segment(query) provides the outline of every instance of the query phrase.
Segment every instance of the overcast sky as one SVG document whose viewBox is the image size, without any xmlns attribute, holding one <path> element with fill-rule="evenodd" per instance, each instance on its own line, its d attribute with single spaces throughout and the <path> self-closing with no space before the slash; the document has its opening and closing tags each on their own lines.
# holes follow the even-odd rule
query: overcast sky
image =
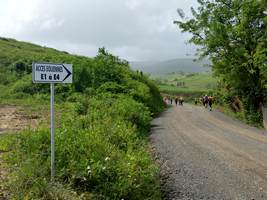
<svg viewBox="0 0 267 200">
<path fill-rule="evenodd" d="M 188 16 L 189 15 L 191 6 L 197 7 L 196 0 L 92 0 L 0 0 L 0 36 L 13 38 L 20 40 L 27 41 L 67 51 L 72 53 L 89 56 L 95 56 L 99 47 L 106 47 L 110 52 L 130 61 L 157 60 L 165 60 L 175 58 L 193 57 L 196 48 L 192 45 L 186 44 L 189 35 L 181 33 L 176 25 L 172 24 L 174 20 L 178 19 L 177 8 L 182 8 Z"/>
</svg>

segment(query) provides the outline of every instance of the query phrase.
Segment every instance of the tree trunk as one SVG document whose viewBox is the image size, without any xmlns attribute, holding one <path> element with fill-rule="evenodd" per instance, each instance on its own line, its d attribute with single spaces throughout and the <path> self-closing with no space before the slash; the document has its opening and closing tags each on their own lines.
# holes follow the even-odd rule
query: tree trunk
<svg viewBox="0 0 267 200">
<path fill-rule="evenodd" d="M 255 93 L 252 95 L 248 96 L 244 98 L 245 102 L 244 101 L 245 115 L 248 122 L 254 125 L 263 126 L 263 115 L 261 107 L 262 103 L 263 102 L 261 97 L 258 96 L 257 97 Z"/>
</svg>

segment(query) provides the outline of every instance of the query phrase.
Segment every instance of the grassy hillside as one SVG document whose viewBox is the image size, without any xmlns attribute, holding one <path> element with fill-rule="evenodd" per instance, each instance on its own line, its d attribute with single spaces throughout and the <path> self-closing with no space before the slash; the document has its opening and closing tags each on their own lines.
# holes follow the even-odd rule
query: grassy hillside
<svg viewBox="0 0 267 200">
<path fill-rule="evenodd" d="M 0 103 L 19 105 L 41 115 L 44 109 L 49 109 L 49 84 L 32 84 L 31 67 L 32 62 L 40 61 L 58 63 L 72 63 L 74 72 L 74 84 L 56 84 L 56 109 L 57 113 L 56 124 L 56 173 L 55 182 L 50 182 L 50 131 L 46 121 L 34 130 L 28 129 L 16 134 L 10 134 L 0 135 L 0 152 L 5 152 L 5 159 L 11 171 L 6 187 L 11 195 L 10 199 L 160 199 L 159 184 L 156 176 L 157 169 L 150 156 L 146 142 L 146 138 L 149 127 L 149 123 L 153 116 L 163 109 L 163 104 L 157 87 L 149 78 L 139 73 L 130 70 L 129 63 L 110 54 L 104 49 L 99 49 L 98 55 L 94 58 L 71 55 L 65 52 L 32 44 L 4 38 L 0 38 Z"/>
<path fill-rule="evenodd" d="M 175 59 L 164 61 L 158 62 L 154 61 L 140 62 L 132 62 L 130 63 L 134 70 L 140 70 L 146 73 L 154 75 L 157 75 L 180 71 L 190 73 L 196 73 L 209 71 L 211 70 L 207 67 L 203 67 L 210 62 L 206 61 L 195 61 L 191 58 L 187 58 L 183 59 Z"/>
<path fill-rule="evenodd" d="M 193 91 L 204 91 L 208 89 L 213 89 L 215 88 L 217 84 L 216 82 L 216 78 L 212 77 L 211 73 L 184 73 L 180 72 L 178 73 L 172 73 L 161 75 L 153 75 L 152 78 L 156 80 L 160 85 L 165 86 L 163 85 L 173 86 L 173 88 L 177 88 L 177 90 L 181 89 Z"/>
<path fill-rule="evenodd" d="M 82 91 L 82 88 L 78 89 L 79 85 L 85 84 L 80 82 L 80 74 L 82 74 L 81 70 L 85 68 L 86 65 L 90 66 L 94 65 L 93 59 L 80 56 L 71 55 L 66 52 L 58 51 L 54 49 L 50 48 L 42 47 L 34 44 L 23 42 L 19 42 L 13 39 L 0 38 L 0 52 L 1 50 L 0 59 L 0 87 L 7 86 L 11 89 L 9 89 L 0 94 L 6 98 L 8 96 L 12 94 L 17 94 L 20 92 L 24 93 L 23 95 L 33 94 L 42 92 L 47 91 L 48 87 L 42 85 L 36 84 L 32 84 L 30 80 L 31 78 L 32 62 L 37 62 L 72 63 L 74 66 L 74 72 L 76 77 L 78 77 L 74 79 L 74 84 L 70 87 L 67 86 L 69 91 L 72 88 L 81 91 Z M 9 87 L 15 87 L 18 86 L 17 88 L 11 88 Z M 19 97 L 21 95 L 16 95 Z"/>
<path fill-rule="evenodd" d="M 159 84 L 160 90 L 161 92 L 166 93 L 175 94 L 179 94 L 188 96 L 193 95 L 193 96 L 200 95 L 200 94 L 208 92 L 216 88 L 217 84 L 217 79 L 212 76 L 211 73 L 188 73 L 180 72 L 174 73 L 173 71 L 173 73 L 158 75 L 153 75 L 152 78 Z"/>
</svg>

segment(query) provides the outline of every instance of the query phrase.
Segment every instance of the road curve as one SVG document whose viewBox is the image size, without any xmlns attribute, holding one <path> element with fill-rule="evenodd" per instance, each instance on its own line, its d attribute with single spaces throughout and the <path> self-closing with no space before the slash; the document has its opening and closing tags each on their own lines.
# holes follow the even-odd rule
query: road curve
<svg viewBox="0 0 267 200">
<path fill-rule="evenodd" d="M 161 162 L 161 182 L 164 199 L 194 199 L 227 200 L 267 200 L 267 132 L 263 130 L 251 127 L 224 115 L 216 110 L 211 112 L 202 107 L 187 105 L 177 107 L 173 106 L 166 111 L 160 116 L 152 121 L 152 128 L 150 138 L 156 156 Z"/>
</svg>

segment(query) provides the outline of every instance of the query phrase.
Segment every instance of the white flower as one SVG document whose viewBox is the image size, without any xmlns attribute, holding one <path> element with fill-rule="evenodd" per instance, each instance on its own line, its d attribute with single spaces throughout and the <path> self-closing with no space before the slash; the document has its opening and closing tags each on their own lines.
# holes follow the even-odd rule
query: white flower
<svg viewBox="0 0 267 200">
<path fill-rule="evenodd" d="M 106 157 L 105 160 L 106 161 L 110 160 L 110 158 L 108 157 Z"/>
<path fill-rule="evenodd" d="M 104 170 L 107 168 L 105 167 L 101 168 Z"/>
<path fill-rule="evenodd" d="M 88 165 L 87 168 L 87 173 L 90 174 L 92 173 L 91 167 Z"/>
</svg>

